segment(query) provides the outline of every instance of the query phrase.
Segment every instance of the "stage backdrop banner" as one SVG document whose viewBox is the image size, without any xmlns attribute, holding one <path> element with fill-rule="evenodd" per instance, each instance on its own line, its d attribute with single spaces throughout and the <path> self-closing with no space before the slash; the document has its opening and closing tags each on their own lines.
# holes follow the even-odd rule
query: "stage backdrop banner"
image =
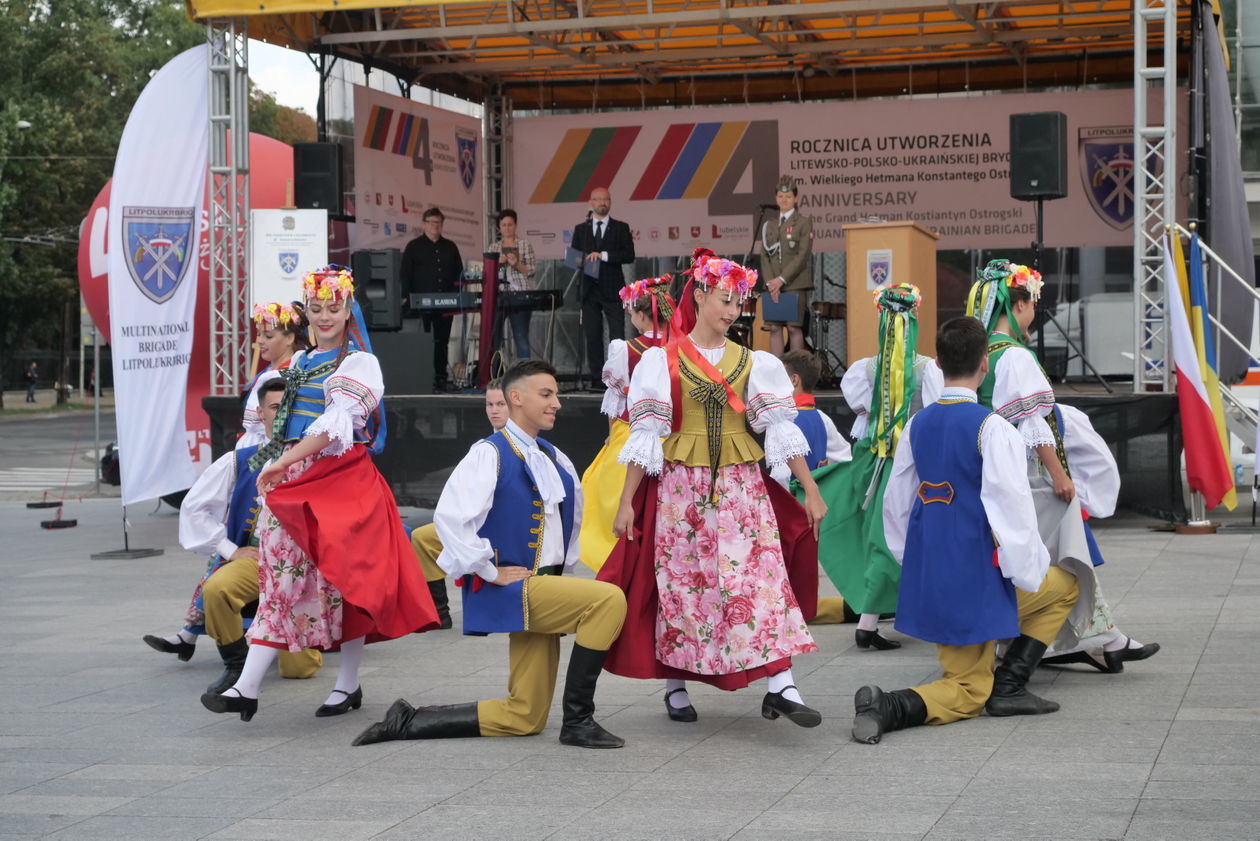
<svg viewBox="0 0 1260 841">
<path fill-rule="evenodd" d="M 842 226 L 876 217 L 886 221 L 913 220 L 940 234 L 940 249 L 1027 247 L 1035 237 L 1034 204 L 1009 198 L 1009 114 L 1060 110 L 1068 116 L 1068 198 L 1044 202 L 1047 247 L 1132 245 L 1133 184 L 1132 89 L 1062 93 L 978 95 L 924 99 L 788 104 L 515 118 L 512 151 L 512 192 L 522 231 L 542 258 L 562 259 L 574 226 L 585 218 L 590 190 L 604 185 L 612 190 L 612 216 L 630 223 L 639 256 L 679 256 L 702 244 L 726 254 L 747 252 L 754 237 L 754 216 L 773 201 L 780 174 L 798 178 L 801 210 L 814 218 L 814 251 L 843 250 Z"/>
<path fill-rule="evenodd" d="M 301 281 L 306 272 L 328 265 L 328 214 L 326 209 L 251 209 L 250 230 L 250 261 L 249 276 L 251 287 L 250 299 L 251 305 L 275 302 L 288 303 L 302 298 Z"/>
<path fill-rule="evenodd" d="M 158 71 L 135 102 L 118 147 L 109 204 L 108 233 L 114 244 L 108 252 L 111 339 L 123 505 L 189 488 L 196 477 L 187 442 L 185 398 L 193 342 L 200 219 L 205 187 L 208 145 L 207 99 L 208 81 L 206 46 L 183 52 Z"/>
<path fill-rule="evenodd" d="M 465 259 L 480 258 L 485 247 L 481 153 L 481 123 L 475 118 L 424 105 L 358 85 L 354 93 L 355 128 L 354 165 L 355 174 L 353 212 L 357 223 L 351 226 L 350 242 L 353 250 L 404 248 L 408 241 L 423 234 L 422 215 L 427 208 L 438 206 L 446 217 L 443 235 L 456 243 Z"/>
</svg>

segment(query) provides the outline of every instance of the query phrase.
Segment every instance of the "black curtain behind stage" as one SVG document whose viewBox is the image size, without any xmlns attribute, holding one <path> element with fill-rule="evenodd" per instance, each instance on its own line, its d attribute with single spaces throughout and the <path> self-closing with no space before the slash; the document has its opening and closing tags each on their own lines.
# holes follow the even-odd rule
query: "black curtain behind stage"
<svg viewBox="0 0 1260 841">
<path fill-rule="evenodd" d="M 1175 395 L 1137 394 L 1095 395 L 1066 388 L 1060 391 L 1057 398 L 1086 412 L 1103 438 L 1113 445 L 1122 478 L 1120 506 L 1156 517 L 1171 518 L 1184 514 L 1178 466 L 1181 445 Z M 490 433 L 482 395 L 404 395 L 385 398 L 389 436 L 385 451 L 374 459 L 393 489 L 400 505 L 433 508 L 450 472 L 474 442 Z M 608 429 L 608 419 L 599 412 L 600 395 L 564 395 L 556 430 L 546 437 L 568 454 L 581 473 L 603 445 Z M 202 402 L 211 419 L 212 441 L 216 457 L 232 446 L 240 432 L 241 402 L 233 398 L 209 397 Z M 817 407 L 831 415 L 843 435 L 851 428 L 854 416 L 838 393 L 819 393 Z"/>
</svg>

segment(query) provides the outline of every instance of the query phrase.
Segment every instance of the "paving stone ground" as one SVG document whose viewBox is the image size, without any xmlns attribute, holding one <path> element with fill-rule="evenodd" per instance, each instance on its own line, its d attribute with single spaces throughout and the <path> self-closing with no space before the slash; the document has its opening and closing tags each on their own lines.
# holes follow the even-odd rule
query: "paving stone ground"
<svg viewBox="0 0 1260 841">
<path fill-rule="evenodd" d="M 1123 629 L 1164 651 L 1116 676 L 1042 669 L 1033 689 L 1062 703 L 1061 712 L 1044 717 L 977 720 L 890 734 L 880 746 L 857 745 L 849 739 L 853 691 L 866 682 L 894 688 L 929 680 L 938 670 L 932 645 L 910 640 L 897 652 L 867 652 L 854 648 L 852 626 L 815 627 L 820 653 L 799 658 L 793 670 L 807 700 L 824 714 L 823 726 L 809 731 L 759 716 L 762 687 L 727 694 L 701 686 L 692 693 L 701 719 L 690 726 L 666 720 L 659 685 L 605 676 L 598 691 L 599 719 L 629 743 L 622 751 L 588 751 L 558 744 L 559 707 L 543 734 L 528 738 L 395 743 L 351 749 L 350 740 L 400 695 L 418 703 L 450 703 L 501 695 L 506 681 L 506 640 L 435 632 L 369 647 L 362 672 L 365 708 L 340 718 L 313 718 L 334 680 L 337 654 L 309 681 L 266 681 L 258 715 L 249 723 L 203 711 L 197 697 L 220 671 L 214 647 L 204 638 L 189 664 L 147 649 L 142 634 L 174 632 L 205 561 L 177 547 L 174 511 L 131 506 L 131 545 L 165 548 L 161 557 L 129 561 L 92 561 L 91 552 L 122 547 L 117 500 L 97 499 L 66 507 L 80 525 L 60 532 L 39 529 L 48 513 L 0 502 L 0 839 L 212 839 L 216 841 L 404 839 L 759 839 L 913 841 L 1016 839 L 1256 840 L 1260 832 L 1260 538 L 1239 529 L 1204 538 L 1151 532 L 1145 520 L 1124 518 L 1098 526 L 1106 562 L 1101 579 Z"/>
</svg>

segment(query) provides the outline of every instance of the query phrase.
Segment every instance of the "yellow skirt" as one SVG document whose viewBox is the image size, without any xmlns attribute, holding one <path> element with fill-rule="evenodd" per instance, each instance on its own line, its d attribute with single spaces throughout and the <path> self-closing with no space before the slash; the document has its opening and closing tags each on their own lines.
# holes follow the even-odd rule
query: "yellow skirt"
<svg viewBox="0 0 1260 841">
<path fill-rule="evenodd" d="M 618 457 L 629 436 L 629 424 L 620 419 L 614 419 L 607 444 L 600 450 L 583 475 L 581 483 L 583 494 L 584 508 L 579 536 L 581 561 L 597 573 L 617 543 L 612 528 L 625 483 L 626 467 L 618 462 Z"/>
</svg>

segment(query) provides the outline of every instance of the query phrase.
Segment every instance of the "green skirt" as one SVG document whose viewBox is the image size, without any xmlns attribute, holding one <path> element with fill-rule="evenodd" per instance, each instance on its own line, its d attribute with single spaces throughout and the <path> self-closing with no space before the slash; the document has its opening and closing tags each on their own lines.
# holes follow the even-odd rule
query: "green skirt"
<svg viewBox="0 0 1260 841">
<path fill-rule="evenodd" d="M 862 441 L 853 445 L 853 460 L 821 467 L 812 473 L 828 510 L 819 532 L 819 561 L 824 571 L 840 592 L 848 606 L 856 613 L 893 613 L 896 609 L 901 568 L 886 546 L 883 527 L 883 497 L 891 474 L 892 460 L 888 459 L 881 473 L 869 506 L 864 510 L 862 506 L 880 460 Z M 804 495 L 794 483 L 798 498 Z"/>
</svg>

